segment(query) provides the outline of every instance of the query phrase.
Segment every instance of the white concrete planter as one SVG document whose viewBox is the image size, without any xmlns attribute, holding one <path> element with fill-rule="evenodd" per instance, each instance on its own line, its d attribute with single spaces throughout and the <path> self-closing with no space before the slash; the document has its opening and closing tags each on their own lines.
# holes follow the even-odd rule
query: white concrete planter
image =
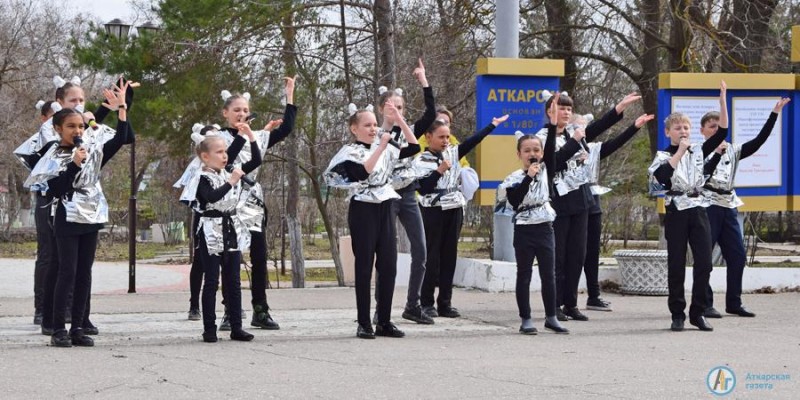
<svg viewBox="0 0 800 400">
<path fill-rule="evenodd" d="M 663 250 L 616 250 L 613 255 L 618 261 L 621 280 L 621 289 L 624 294 L 631 294 L 661 296 L 668 295 L 667 251 Z"/>
</svg>

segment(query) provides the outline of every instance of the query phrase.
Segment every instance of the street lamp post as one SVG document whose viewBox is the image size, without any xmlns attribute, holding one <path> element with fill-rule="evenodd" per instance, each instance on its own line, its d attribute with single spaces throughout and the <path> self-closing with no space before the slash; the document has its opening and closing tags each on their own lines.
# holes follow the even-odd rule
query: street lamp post
<svg viewBox="0 0 800 400">
<path fill-rule="evenodd" d="M 136 237 L 137 229 L 136 225 L 137 207 L 137 196 L 138 188 L 136 184 L 136 170 L 135 166 L 136 158 L 136 145 L 135 141 L 130 144 L 130 162 L 129 166 L 130 182 L 130 192 L 128 206 L 128 230 L 129 252 L 129 282 L 128 293 L 136 293 Z M 110 21 L 104 25 L 107 35 L 122 39 L 129 37 L 131 25 L 127 24 L 118 18 Z M 149 21 L 136 27 L 140 34 L 149 34 L 160 29 Z"/>
</svg>

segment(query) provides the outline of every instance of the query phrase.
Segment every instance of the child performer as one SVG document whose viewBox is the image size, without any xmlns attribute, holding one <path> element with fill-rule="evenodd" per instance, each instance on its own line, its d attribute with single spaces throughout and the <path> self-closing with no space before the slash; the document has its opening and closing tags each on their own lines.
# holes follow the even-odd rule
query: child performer
<svg viewBox="0 0 800 400">
<path fill-rule="evenodd" d="M 720 118 L 718 131 L 702 144 L 692 144 L 689 139 L 691 127 L 690 119 L 682 113 L 671 113 L 665 120 L 665 131 L 670 140 L 670 145 L 663 151 L 659 151 L 648 170 L 651 184 L 651 194 L 665 193 L 666 213 L 664 219 L 664 227 L 668 250 L 668 304 L 672 317 L 671 330 L 680 332 L 684 329 L 686 301 L 684 295 L 684 287 L 687 244 L 691 247 L 694 259 L 692 297 L 689 312 L 689 322 L 703 331 L 712 331 L 713 327 L 706 320 L 703 314 L 707 307 L 707 297 L 706 292 L 711 269 L 711 236 L 709 222 L 706 210 L 710 202 L 702 193 L 706 180 L 704 173 L 704 159 L 724 141 L 728 131 L 728 116 L 725 104 L 726 94 L 726 85 L 722 80 L 720 94 Z"/>
<path fill-rule="evenodd" d="M 358 327 L 357 338 L 374 339 L 376 335 L 400 338 L 406 335 L 389 321 L 395 282 L 397 257 L 395 220 L 391 211 L 393 200 L 401 198 L 392 186 L 392 171 L 398 159 L 414 156 L 419 150 L 416 138 L 393 103 L 387 102 L 384 108 L 386 115 L 392 118 L 401 128 L 408 145 L 400 149 L 393 146 L 387 147 L 392 139 L 390 134 L 379 131 L 376 118 L 369 105 L 366 109 L 357 110 L 355 105 L 350 104 L 349 129 L 357 141 L 346 145 L 334 156 L 324 174 L 328 186 L 349 189 L 349 201 L 348 224 L 351 234 L 355 265 L 356 298 Z M 370 322 L 370 289 L 373 261 L 376 269 L 379 298 L 377 305 L 377 324 L 374 331 Z"/>
<path fill-rule="evenodd" d="M 589 173 L 589 184 L 594 200 L 594 205 L 589 209 L 588 222 L 586 257 L 582 267 L 585 272 L 588 295 L 586 308 L 590 310 L 603 311 L 612 311 L 611 304 L 600 297 L 600 289 L 598 277 L 599 271 L 599 260 L 602 224 L 602 212 L 599 196 L 608 193 L 611 189 L 598 185 L 599 177 L 600 161 L 604 159 L 626 144 L 648 121 L 652 120 L 656 116 L 644 114 L 622 133 L 606 142 L 596 142 L 588 143 L 588 156 L 585 165 Z M 576 115 L 573 123 L 584 128 L 588 122 L 584 116 Z"/>
<path fill-rule="evenodd" d="M 570 332 L 560 324 L 556 316 L 555 243 L 552 223 L 557 215 L 550 205 L 550 192 L 552 183 L 547 171 L 556 171 L 555 158 L 556 121 L 554 117 L 547 126 L 548 132 L 547 139 L 543 146 L 541 139 L 535 135 L 527 135 L 517 132 L 517 155 L 523 165 L 522 169 L 512 172 L 497 189 L 497 203 L 514 210 L 514 244 L 517 267 L 516 288 L 515 292 L 521 321 L 519 333 L 533 335 L 538 334 L 531 316 L 530 297 L 530 283 L 534 258 L 538 259 L 538 269 L 542 287 L 542 298 L 545 309 L 545 328 L 561 334 Z M 555 116 L 557 110 L 555 101 L 550 106 L 555 109 L 550 115 Z"/>
<path fill-rule="evenodd" d="M 594 202 L 584 164 L 587 157 L 588 143 L 592 141 L 613 125 L 622 119 L 624 110 L 641 96 L 629 94 L 599 120 L 586 127 L 585 140 L 581 140 L 577 149 L 568 151 L 574 155 L 568 161 L 566 169 L 557 173 L 553 178 L 554 190 L 551 204 L 558 214 L 553 224 L 556 243 L 556 265 L 557 303 L 563 306 L 563 310 L 558 310 L 557 314 L 560 320 L 572 319 L 586 322 L 588 318 L 577 308 L 577 293 L 581 270 L 585 257 L 587 239 L 588 213 Z M 545 108 L 549 114 L 551 102 L 558 102 L 556 147 L 558 165 L 562 147 L 575 141 L 568 141 L 575 134 L 567 129 L 572 113 L 573 100 L 565 93 L 560 93 L 548 98 Z M 537 134 L 545 141 L 546 131 L 542 130 Z"/>
<path fill-rule="evenodd" d="M 35 219 L 37 235 L 37 255 L 34 273 L 34 303 L 35 309 L 33 323 L 41 326 L 43 316 L 42 305 L 44 296 L 45 280 L 47 267 L 51 262 L 51 256 L 55 246 L 49 219 L 50 214 L 45 195 L 40 192 L 35 192 Z M 62 108 L 57 101 L 40 101 L 35 106 L 40 113 L 41 125 L 38 131 L 15 150 L 14 154 L 28 170 L 32 170 L 39 158 L 39 152 L 47 143 L 58 139 L 58 135 L 54 131 L 52 125 L 52 115 Z"/>
<path fill-rule="evenodd" d="M 53 115 L 53 127 L 60 137 L 60 142 L 50 146 L 32 172 L 26 185 L 40 185 L 46 178 L 46 195 L 55 205 L 55 214 L 53 224 L 58 260 L 48 267 L 48 278 L 54 276 L 52 316 L 44 315 L 43 328 L 47 319 L 52 318 L 52 330 L 51 344 L 56 347 L 93 346 L 94 342 L 84 331 L 84 321 L 91 290 L 91 270 L 94 260 L 99 230 L 108 219 L 108 206 L 100 184 L 100 170 L 124 144 L 133 142 L 133 133 L 127 121 L 125 94 L 130 83 L 126 82 L 113 91 L 105 90 L 105 107 L 118 111 L 118 122 L 116 132 L 113 136 L 106 135 L 103 129 L 100 133 L 84 132 L 84 116 L 74 109 L 66 108 Z M 69 333 L 65 328 L 65 317 L 61 311 L 67 307 L 69 294 L 72 293 L 71 327 Z"/>
<path fill-rule="evenodd" d="M 450 131 L 448 125 L 441 121 L 434 121 L 425 134 L 430 147 L 414 161 L 414 167 L 423 172 L 425 177 L 420 180 L 418 192 L 422 195 L 419 200 L 424 225 L 427 250 L 426 270 L 421 293 L 421 305 L 424 311 L 433 309 L 435 286 L 439 285 L 439 293 L 436 300 L 438 316 L 450 318 L 460 317 L 458 310 L 452 306 L 452 285 L 457 259 L 457 246 L 463 219 L 463 208 L 466 204 L 466 199 L 459 189 L 460 165 L 458 160 L 474 149 L 494 128 L 508 119 L 508 115 L 493 119 L 491 123 L 456 147 L 449 144 Z"/>
<path fill-rule="evenodd" d="M 210 343 L 217 342 L 215 304 L 221 266 L 223 292 L 228 306 L 231 329 L 230 339 L 240 341 L 250 341 L 254 336 L 242 329 L 240 276 L 241 250 L 249 245 L 250 235 L 245 225 L 237 214 L 237 205 L 242 194 L 242 187 L 239 182 L 243 175 L 252 171 L 261 164 L 261 155 L 256 141 L 251 136 L 250 147 L 253 157 L 239 169 L 228 164 L 227 146 L 223 138 L 215 134 L 208 133 L 201 138 L 192 138 L 198 143 L 197 152 L 203 164 L 202 172 L 194 179 L 198 179 L 196 196 L 197 208 L 201 214 L 196 230 L 197 248 L 195 255 L 203 267 L 205 279 L 202 296 L 204 332 L 203 340 Z M 240 130 L 249 131 L 249 125 L 240 121 L 235 127 Z"/>
<path fill-rule="evenodd" d="M 727 267 L 726 313 L 747 317 L 755 317 L 755 314 L 744 308 L 741 299 L 743 273 L 746 261 L 746 256 L 741 229 L 737 220 L 738 212 L 737 208 L 743 204 L 736 194 L 734 184 L 739 161 L 753 155 L 767 140 L 783 107 L 791 100 L 782 97 L 776 104 L 758 135 L 753 139 L 741 145 L 731 145 L 723 141 L 708 161 L 716 165 L 711 176 L 704 187 L 704 196 L 710 199 L 711 203 L 707 210 L 711 236 L 711 246 L 719 245 Z M 701 132 L 707 140 L 715 135 L 719 125 L 720 113 L 710 112 L 701 118 Z M 708 306 L 703 315 L 708 318 L 721 318 L 721 314 L 713 307 L 713 292 L 709 284 L 707 291 Z"/>
<path fill-rule="evenodd" d="M 406 157 L 397 160 L 392 173 L 392 185 L 401 198 L 392 202 L 392 213 L 394 221 L 399 219 L 409 239 L 411 257 L 411 261 L 406 305 L 402 314 L 402 318 L 422 324 L 434 324 L 433 318 L 421 311 L 420 302 L 420 292 L 425 273 L 426 249 L 425 236 L 422 219 L 416 197 L 416 193 L 418 174 L 411 166 L 413 157 Z M 405 106 L 401 89 L 390 90 L 381 86 L 379 101 L 378 114 L 383 120 L 381 128 L 383 132 L 393 132 L 393 136 L 398 144 L 403 147 L 405 143 L 399 129 L 392 130 L 400 123 L 390 114 L 385 112 L 386 104 L 392 103 L 402 117 Z M 419 139 L 434 120 L 436 115 L 433 91 L 427 80 L 423 63 L 419 58 L 418 64 L 413 73 L 423 89 L 425 108 L 424 114 L 414 123 L 412 127 L 415 138 Z M 380 289 L 376 289 L 376 302 L 380 294 Z M 379 303 L 376 308 L 380 307 Z"/>
</svg>

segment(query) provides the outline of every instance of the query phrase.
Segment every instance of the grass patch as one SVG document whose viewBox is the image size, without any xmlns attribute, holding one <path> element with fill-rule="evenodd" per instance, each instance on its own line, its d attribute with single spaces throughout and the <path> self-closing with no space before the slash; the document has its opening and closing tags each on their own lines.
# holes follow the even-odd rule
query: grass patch
<svg viewBox="0 0 800 400">
<path fill-rule="evenodd" d="M 123 261 L 128 259 L 128 242 L 117 242 L 109 244 L 108 242 L 102 241 L 98 243 L 96 255 L 96 261 Z M 36 259 L 37 242 L 26 242 L 20 243 L 4 242 L 0 242 L 0 253 L 3 257 L 32 259 Z M 185 249 L 188 245 L 166 246 L 160 243 L 136 243 L 136 256 L 137 260 L 151 259 L 161 253 L 180 251 L 181 247 Z"/>
<path fill-rule="evenodd" d="M 306 268 L 305 277 L 307 281 L 323 281 L 327 282 L 330 281 L 337 282 L 335 268 Z M 268 270 L 269 282 L 274 286 L 279 280 L 282 287 L 291 286 L 292 277 L 290 272 L 284 275 L 278 274 L 280 273 L 273 268 Z M 244 268 L 240 272 L 240 278 L 242 282 L 249 281 L 250 276 Z"/>
</svg>

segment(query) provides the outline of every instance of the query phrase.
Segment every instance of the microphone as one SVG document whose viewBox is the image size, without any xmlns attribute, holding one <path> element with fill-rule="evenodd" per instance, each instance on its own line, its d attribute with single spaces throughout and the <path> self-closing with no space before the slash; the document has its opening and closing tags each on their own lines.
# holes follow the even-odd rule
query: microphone
<svg viewBox="0 0 800 400">
<path fill-rule="evenodd" d="M 258 117 L 258 114 L 256 113 L 251 113 L 245 118 L 245 122 L 248 123 L 252 122 L 254 120 Z"/>
<path fill-rule="evenodd" d="M 250 186 L 255 186 L 255 181 L 254 181 L 246 175 L 244 175 L 239 179 L 243 182 L 249 185 Z M 230 173 L 233 172 L 234 168 L 235 168 L 233 164 L 229 164 L 225 166 L 225 170 Z"/>
<path fill-rule="evenodd" d="M 87 124 L 94 130 L 95 130 L 99 129 L 99 125 L 96 123 L 95 119 L 90 119 Z"/>
<path fill-rule="evenodd" d="M 74 136 L 76 137 L 73 137 L 73 143 L 75 147 L 73 149 L 73 154 L 80 148 L 82 147 L 84 142 L 83 143 L 82 137 L 78 136 Z M 82 162 L 83 163 L 87 162 L 86 161 L 85 158 Z"/>
<path fill-rule="evenodd" d="M 529 161 L 531 164 L 538 163 L 541 161 L 536 157 L 531 157 L 529 160 Z"/>
</svg>

